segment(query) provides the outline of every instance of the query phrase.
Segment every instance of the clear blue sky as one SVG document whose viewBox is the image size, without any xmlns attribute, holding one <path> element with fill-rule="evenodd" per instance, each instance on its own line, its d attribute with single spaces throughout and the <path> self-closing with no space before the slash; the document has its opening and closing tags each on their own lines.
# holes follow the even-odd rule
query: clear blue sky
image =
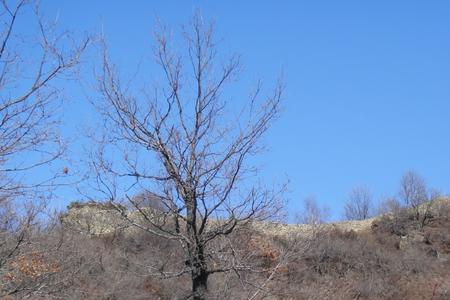
<svg viewBox="0 0 450 300">
<path fill-rule="evenodd" d="M 59 15 L 60 25 L 80 31 L 87 30 L 100 31 L 102 27 L 115 57 L 124 68 L 150 56 L 152 26 L 156 16 L 175 28 L 187 21 L 198 8 L 205 18 L 214 19 L 225 52 L 234 51 L 242 54 L 245 71 L 250 78 L 261 77 L 270 83 L 282 69 L 287 86 L 282 117 L 270 132 L 266 140 L 271 150 L 259 157 L 258 163 L 264 164 L 266 177 L 290 177 L 289 210 L 294 213 L 305 196 L 315 195 L 320 202 L 329 206 L 335 218 L 341 214 L 342 203 L 353 186 L 364 184 L 370 187 L 376 198 L 396 193 L 400 177 L 405 170 L 414 169 L 425 177 L 429 185 L 448 193 L 450 186 L 450 1 L 334 1 L 93 1 L 81 0 L 76 1 L 43 1 L 47 16 Z M 73 86 L 72 103 L 67 111 L 66 133 L 85 121 L 80 116 L 87 115 L 88 105 L 82 93 Z"/>
</svg>

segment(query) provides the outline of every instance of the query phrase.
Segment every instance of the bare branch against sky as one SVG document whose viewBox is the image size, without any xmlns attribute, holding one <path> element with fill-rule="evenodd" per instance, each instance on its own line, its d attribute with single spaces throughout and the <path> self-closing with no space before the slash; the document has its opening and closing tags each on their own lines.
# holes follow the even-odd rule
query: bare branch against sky
<svg viewBox="0 0 450 300">
<path fill-rule="evenodd" d="M 240 57 L 235 55 L 222 62 L 218 53 L 213 25 L 204 21 L 197 13 L 182 35 L 182 46 L 178 49 L 168 29 L 161 25 L 155 32 L 154 58 L 162 71 L 162 77 L 151 89 L 135 90 L 126 85 L 109 57 L 105 41 L 102 46 L 103 69 L 98 81 L 103 101 L 96 104 L 105 120 L 105 127 L 92 161 L 92 166 L 97 190 L 113 203 L 127 199 L 146 221 L 142 224 L 130 219 L 134 225 L 152 234 L 172 240 L 177 240 L 184 251 L 184 257 L 177 258 L 183 263 L 181 269 L 172 271 L 160 270 L 160 275 L 169 277 L 191 274 L 194 299 L 205 299 L 208 277 L 213 273 L 245 270 L 249 268 L 241 262 L 227 238 L 239 226 L 253 220 L 264 220 L 277 214 L 281 207 L 280 190 L 267 189 L 254 180 L 256 169 L 249 164 L 249 158 L 257 154 L 260 148 L 259 140 L 278 116 L 283 92 L 283 82 L 278 82 L 270 95 L 263 96 L 259 85 L 249 99 L 242 98 L 237 101 L 242 107 L 230 107 L 223 97 L 224 89 L 235 80 L 241 69 Z M 149 216 L 149 211 L 132 195 L 147 190 L 159 198 L 167 213 L 162 218 L 156 219 Z M 222 241 L 218 250 L 217 241 Z"/>
</svg>

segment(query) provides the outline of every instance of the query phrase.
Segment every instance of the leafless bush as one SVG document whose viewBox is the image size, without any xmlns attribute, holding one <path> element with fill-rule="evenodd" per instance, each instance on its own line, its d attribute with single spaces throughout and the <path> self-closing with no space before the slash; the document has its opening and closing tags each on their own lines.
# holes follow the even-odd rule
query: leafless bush
<svg viewBox="0 0 450 300">
<path fill-rule="evenodd" d="M 437 299 L 446 299 L 438 296 L 446 293 L 442 283 L 438 286 L 431 285 L 423 278 L 441 278 L 434 275 L 437 270 L 442 270 L 441 263 L 429 253 L 434 244 L 430 245 L 423 241 L 416 241 L 408 247 L 400 249 L 396 246 L 401 237 L 386 238 L 391 236 L 391 233 L 371 232 L 362 233 L 335 231 L 328 230 L 317 234 L 312 238 L 310 247 L 288 266 L 288 271 L 286 275 L 286 282 L 288 298 L 297 299 L 386 299 L 393 298 L 397 299 L 422 298 L 429 298 L 434 294 Z M 417 286 L 412 286 L 408 282 L 415 282 Z M 413 227 L 407 230 L 414 230 Z M 441 275 L 443 279 L 446 275 Z"/>
<path fill-rule="evenodd" d="M 7 231 L 5 243 L 2 244 L 2 267 L 0 270 L 0 295 L 5 298 L 11 297 L 20 299 L 27 298 L 38 298 L 47 296 L 63 288 L 64 277 L 60 276 L 61 267 L 59 258 L 60 254 L 58 251 L 58 239 L 56 239 L 53 230 L 53 224 L 46 219 L 44 207 L 31 204 L 27 204 L 26 208 L 21 210 L 22 214 L 16 223 L 15 228 L 11 228 Z"/>
</svg>

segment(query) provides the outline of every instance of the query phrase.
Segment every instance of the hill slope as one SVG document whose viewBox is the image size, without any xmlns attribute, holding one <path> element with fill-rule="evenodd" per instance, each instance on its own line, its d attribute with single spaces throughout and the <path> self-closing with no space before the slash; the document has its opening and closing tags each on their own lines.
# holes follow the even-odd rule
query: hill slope
<svg viewBox="0 0 450 300">
<path fill-rule="evenodd" d="M 412 211 L 405 209 L 394 214 L 379 216 L 368 220 L 344 222 L 316 226 L 306 225 L 292 225 L 263 222 L 255 222 L 239 228 L 230 238 L 237 244 L 236 250 L 245 261 L 256 267 L 237 276 L 233 273 L 218 273 L 211 276 L 209 287 L 211 299 L 439 299 L 450 299 L 450 198 L 433 202 L 430 210 L 423 208 L 420 213 L 426 218 L 424 223 Z M 90 299 L 182 299 L 190 289 L 190 279 L 184 276 L 163 280 L 151 275 L 150 266 L 160 263 L 163 268 L 176 267 L 182 255 L 177 245 L 140 232 L 121 220 L 119 214 L 110 207 L 91 203 L 72 207 L 61 219 L 66 240 L 59 248 L 60 260 L 59 279 L 70 274 L 70 284 L 59 291 L 76 299 L 80 297 Z"/>
</svg>

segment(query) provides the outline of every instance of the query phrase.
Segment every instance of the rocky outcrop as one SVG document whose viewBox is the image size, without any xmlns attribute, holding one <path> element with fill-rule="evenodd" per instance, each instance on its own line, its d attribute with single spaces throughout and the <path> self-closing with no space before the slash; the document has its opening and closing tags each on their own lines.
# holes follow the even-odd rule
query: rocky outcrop
<svg viewBox="0 0 450 300">
<path fill-rule="evenodd" d="M 108 203 L 89 202 L 83 203 L 76 202 L 69 205 L 67 213 L 63 214 L 60 219 L 63 226 L 71 230 L 85 234 L 94 235 L 110 234 L 119 231 L 124 231 L 129 232 L 137 229 L 137 225 L 144 227 L 148 225 L 144 219 L 147 218 L 156 224 L 163 226 L 170 223 L 169 218 L 169 214 L 154 208 L 148 207 L 140 211 L 131 211 L 120 205 Z"/>
<path fill-rule="evenodd" d="M 122 207 L 118 208 L 111 204 L 105 204 L 89 202 L 84 204 L 79 203 L 69 206 L 68 212 L 61 217 L 61 222 L 65 227 L 75 231 L 92 235 L 97 235 L 113 233 L 119 230 L 130 230 L 135 227 L 132 223 L 142 224 L 142 214 L 138 212 L 130 212 Z M 251 227 L 266 234 L 275 235 L 281 235 L 298 234 L 307 236 L 313 233 L 319 229 L 330 229 L 335 228 L 344 231 L 362 231 L 370 228 L 373 219 L 369 219 L 362 221 L 351 221 L 316 225 L 300 224 L 288 224 L 256 221 L 249 223 Z M 145 213 L 153 219 L 158 218 L 168 214 L 148 208 Z M 125 216 L 121 213 L 125 211 Z"/>
<path fill-rule="evenodd" d="M 127 228 L 130 224 L 121 215 L 120 211 L 110 204 L 103 204 L 92 202 L 86 203 L 77 203 L 71 204 L 68 208 L 68 212 L 62 215 L 60 219 L 62 224 L 68 229 L 82 233 L 93 235 L 98 235 L 111 233 L 115 231 Z"/>
<path fill-rule="evenodd" d="M 61 217 L 61 221 L 63 225 L 70 229 L 88 234 L 95 235 L 107 234 L 120 230 L 127 230 L 136 229 L 133 224 L 145 224 L 143 218 L 143 214 L 157 223 L 163 224 L 168 224 L 168 213 L 150 207 L 141 212 L 132 211 L 128 211 L 123 207 L 113 205 L 109 203 L 104 204 L 95 202 L 88 202 L 86 203 L 74 203 L 68 207 L 68 212 Z M 358 221 L 347 221 L 314 225 L 304 224 L 286 224 L 280 223 L 255 221 L 250 223 L 251 227 L 266 234 L 277 236 L 284 236 L 294 234 L 308 236 L 322 229 L 327 230 L 336 229 L 345 232 L 351 231 L 358 232 L 366 231 L 370 230 L 373 223 L 381 217 L 375 217 L 369 219 Z M 437 200 L 432 203 L 430 213 L 439 214 L 443 205 L 448 205 L 450 198 Z"/>
<path fill-rule="evenodd" d="M 275 236 L 297 235 L 301 235 L 307 237 L 321 230 L 329 230 L 336 229 L 345 232 L 352 231 L 356 232 L 360 232 L 370 230 L 372 223 L 376 218 L 371 218 L 366 220 L 356 221 L 350 221 L 330 223 L 326 223 L 313 225 L 309 224 L 287 224 L 267 222 L 254 222 L 251 224 L 253 228 L 259 231 Z"/>
</svg>

